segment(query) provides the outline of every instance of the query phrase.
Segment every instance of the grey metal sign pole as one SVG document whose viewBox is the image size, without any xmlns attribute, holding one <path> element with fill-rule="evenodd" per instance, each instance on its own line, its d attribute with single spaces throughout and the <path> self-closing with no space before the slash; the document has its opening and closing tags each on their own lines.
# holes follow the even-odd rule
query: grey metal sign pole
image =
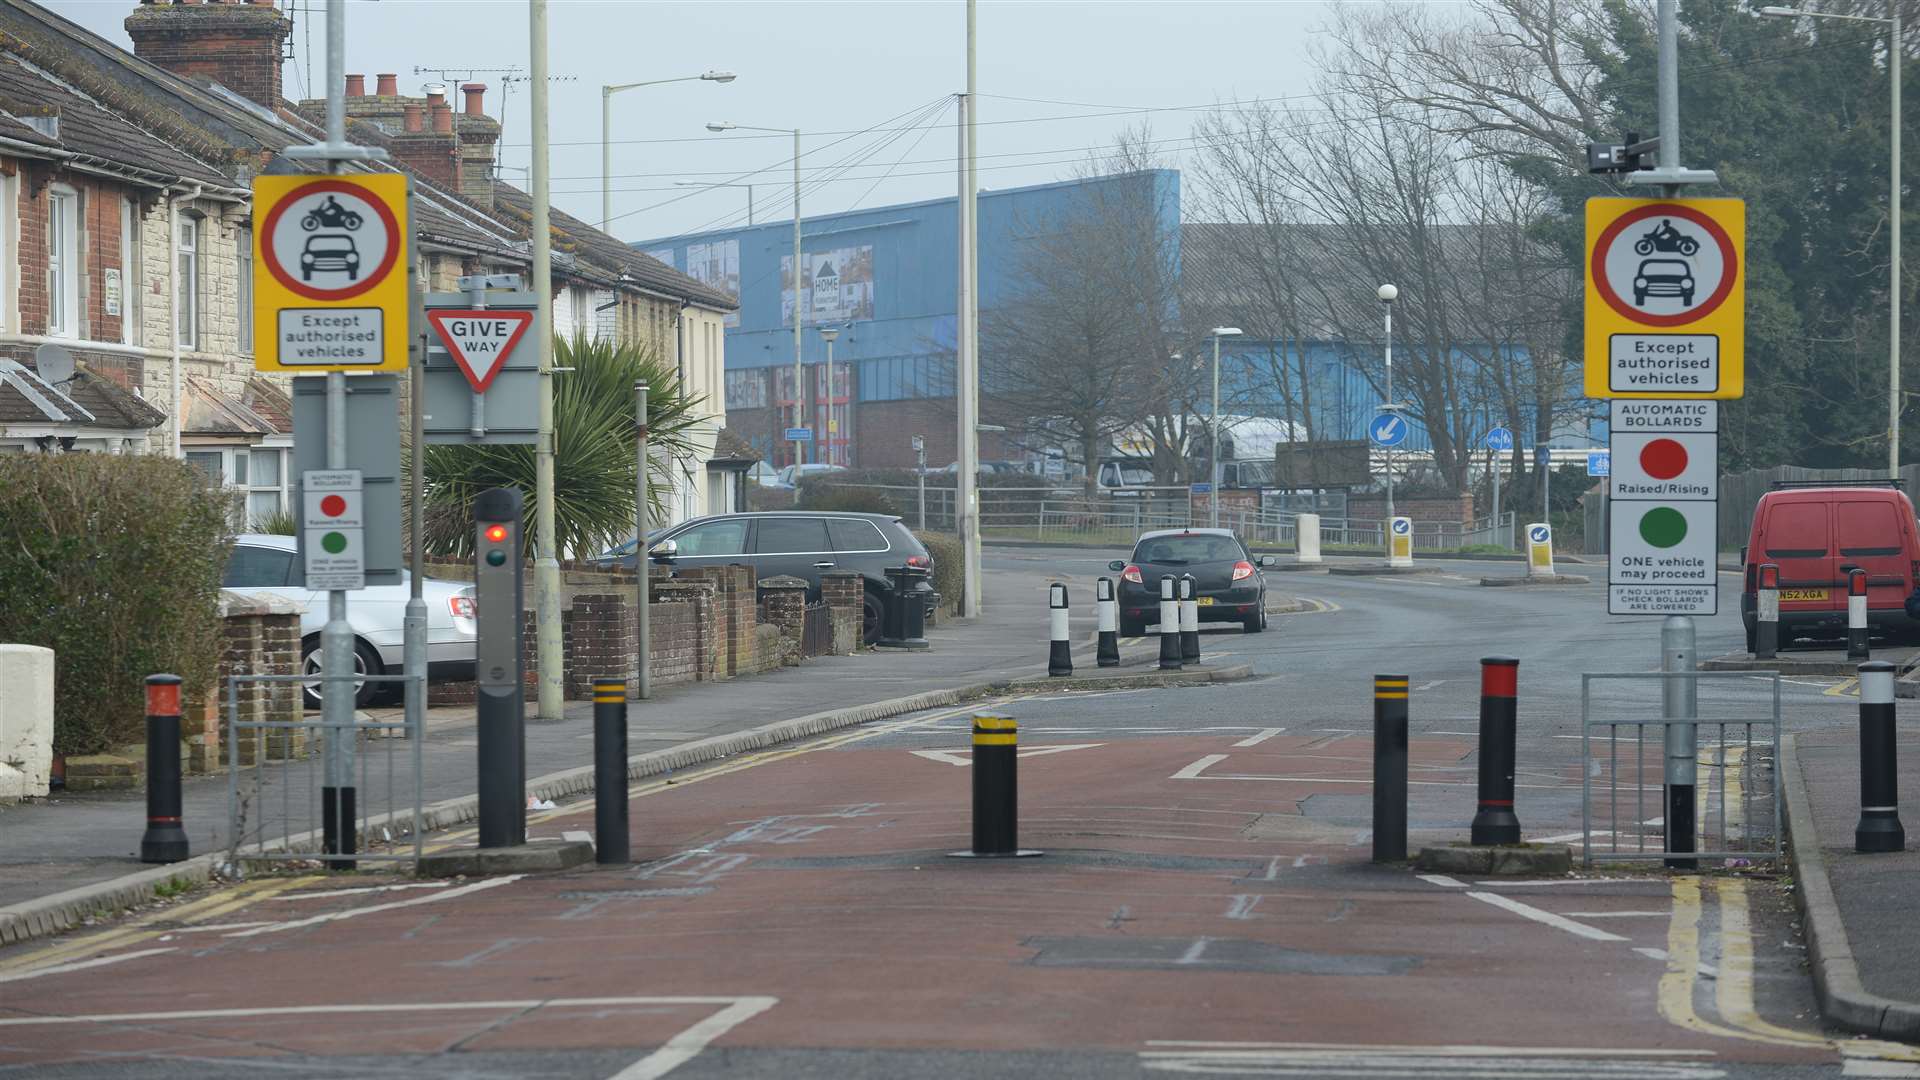
<svg viewBox="0 0 1920 1080">
<path fill-rule="evenodd" d="M 426 342 L 424 334 L 417 334 L 411 369 L 409 401 L 410 424 L 409 473 L 409 598 L 403 615 L 403 670 L 409 680 L 404 689 L 406 731 L 410 739 L 423 738 L 426 697 L 428 616 L 424 597 L 424 413 Z M 411 306 L 417 326 L 420 322 L 421 299 L 416 278 Z"/>
<path fill-rule="evenodd" d="M 637 691 L 640 701 L 651 698 L 650 636 L 650 593 L 648 535 L 651 517 L 649 500 L 648 451 L 648 384 L 635 383 L 636 459 L 636 527 L 635 564 L 637 603 Z"/>
</svg>

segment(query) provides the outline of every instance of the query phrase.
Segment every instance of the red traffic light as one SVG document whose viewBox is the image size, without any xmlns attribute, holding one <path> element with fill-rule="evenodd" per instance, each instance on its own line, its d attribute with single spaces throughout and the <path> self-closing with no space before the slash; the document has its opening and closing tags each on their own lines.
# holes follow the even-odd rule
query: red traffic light
<svg viewBox="0 0 1920 1080">
<path fill-rule="evenodd" d="M 487 527 L 484 535 L 489 542 L 496 543 L 504 543 L 508 537 L 508 527 L 499 523 Z"/>
</svg>

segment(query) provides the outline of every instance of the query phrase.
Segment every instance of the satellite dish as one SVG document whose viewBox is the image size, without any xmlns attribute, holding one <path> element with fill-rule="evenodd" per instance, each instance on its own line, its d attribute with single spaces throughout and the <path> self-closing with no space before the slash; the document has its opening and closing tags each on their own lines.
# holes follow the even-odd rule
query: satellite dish
<svg viewBox="0 0 1920 1080">
<path fill-rule="evenodd" d="M 75 376 L 76 370 L 75 361 L 71 353 L 64 347 L 53 344 L 42 344 L 35 351 L 36 372 L 41 380 L 55 386 L 71 381 Z"/>
</svg>

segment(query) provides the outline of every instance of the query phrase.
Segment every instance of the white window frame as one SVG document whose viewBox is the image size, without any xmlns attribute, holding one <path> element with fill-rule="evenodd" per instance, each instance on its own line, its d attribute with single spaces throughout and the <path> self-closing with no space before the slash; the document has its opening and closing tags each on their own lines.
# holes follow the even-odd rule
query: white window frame
<svg viewBox="0 0 1920 1080">
<path fill-rule="evenodd" d="M 183 349 L 197 351 L 199 347 L 201 315 L 200 306 L 200 257 L 204 232 L 202 218 L 182 213 L 178 219 L 178 233 L 173 239 L 176 285 L 174 301 L 174 326 L 177 344 Z"/>
<path fill-rule="evenodd" d="M 47 189 L 47 335 L 51 337 L 80 338 L 80 240 L 79 236 L 80 198 L 78 190 L 63 184 L 52 184 Z"/>
<path fill-rule="evenodd" d="M 16 190 L 13 177 L 0 176 L 0 230 L 0 330 L 14 326 L 16 306 L 13 287 L 15 273 L 14 268 L 18 261 L 18 242 Z"/>
<path fill-rule="evenodd" d="M 234 232 L 238 272 L 237 279 L 237 331 L 239 353 L 250 356 L 254 354 L 253 295 L 253 233 L 250 225 L 235 226 Z"/>
<path fill-rule="evenodd" d="M 121 286 L 121 340 L 123 344 L 136 345 L 140 343 L 139 306 L 140 290 L 136 285 L 140 271 L 140 216 L 137 203 L 132 197 L 123 197 L 121 203 L 121 255 L 120 264 Z"/>
</svg>

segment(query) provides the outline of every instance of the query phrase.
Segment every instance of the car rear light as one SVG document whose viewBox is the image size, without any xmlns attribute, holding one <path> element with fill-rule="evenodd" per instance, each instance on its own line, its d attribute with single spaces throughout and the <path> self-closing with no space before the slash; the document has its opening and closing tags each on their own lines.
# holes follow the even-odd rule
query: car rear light
<svg viewBox="0 0 1920 1080">
<path fill-rule="evenodd" d="M 448 602 L 451 614 L 456 618 L 467 619 L 472 619 L 476 617 L 477 608 L 474 597 L 462 595 L 457 595 L 449 598 Z"/>
<path fill-rule="evenodd" d="M 931 560 L 929 556 L 919 555 L 909 556 L 906 562 L 907 566 L 919 568 L 927 568 L 931 566 Z"/>
<path fill-rule="evenodd" d="M 1236 582 L 1253 576 L 1255 569 L 1251 563 L 1244 561 L 1238 561 L 1234 566 L 1232 571 L 1231 580 Z"/>
<path fill-rule="evenodd" d="M 1123 580 L 1129 582 L 1136 584 L 1143 584 L 1143 578 L 1140 570 L 1137 565 L 1127 565 L 1122 574 Z"/>
</svg>

